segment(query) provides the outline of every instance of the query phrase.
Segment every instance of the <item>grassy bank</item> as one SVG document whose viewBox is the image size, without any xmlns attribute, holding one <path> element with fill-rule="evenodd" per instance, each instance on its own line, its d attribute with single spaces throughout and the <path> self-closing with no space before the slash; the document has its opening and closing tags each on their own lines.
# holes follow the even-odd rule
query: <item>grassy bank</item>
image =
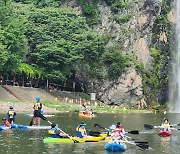
<svg viewBox="0 0 180 154">
<path fill-rule="evenodd" d="M 144 110 L 140 110 L 134 109 L 124 108 L 117 106 L 112 106 L 104 105 L 100 106 L 90 105 L 90 108 L 92 108 L 94 112 L 101 113 L 146 113 L 151 111 Z M 41 102 L 46 106 L 51 108 L 55 108 L 60 111 L 63 112 L 70 112 L 79 111 L 83 110 L 83 106 L 79 104 L 65 103 L 45 101 Z"/>
</svg>

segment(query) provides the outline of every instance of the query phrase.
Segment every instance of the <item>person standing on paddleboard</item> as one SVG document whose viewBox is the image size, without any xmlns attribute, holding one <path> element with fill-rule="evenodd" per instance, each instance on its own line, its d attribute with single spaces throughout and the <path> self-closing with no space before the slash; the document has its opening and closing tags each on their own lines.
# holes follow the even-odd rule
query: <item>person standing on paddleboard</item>
<svg viewBox="0 0 180 154">
<path fill-rule="evenodd" d="M 7 113 L 8 117 L 8 120 L 10 124 L 14 123 L 15 121 L 16 112 L 14 110 L 12 105 L 10 105 L 9 110 Z"/>
<path fill-rule="evenodd" d="M 33 121 L 34 119 L 33 123 L 34 121 L 34 125 L 36 125 L 36 121 L 38 121 L 38 126 L 40 126 L 40 116 L 42 108 L 42 103 L 40 101 L 40 97 L 36 97 L 36 104 L 35 102 L 33 109 L 34 107 L 34 114 L 33 119 L 34 117 Z"/>
</svg>

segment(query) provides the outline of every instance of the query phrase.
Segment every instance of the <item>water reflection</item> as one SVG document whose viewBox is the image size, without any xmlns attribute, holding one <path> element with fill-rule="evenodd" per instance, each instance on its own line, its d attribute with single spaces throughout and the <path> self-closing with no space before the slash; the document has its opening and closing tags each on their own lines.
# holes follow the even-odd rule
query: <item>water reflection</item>
<svg viewBox="0 0 180 154">
<path fill-rule="evenodd" d="M 90 119 L 80 119 L 77 113 L 62 113 L 51 119 L 52 122 L 59 124 L 60 128 L 66 132 L 71 135 L 75 135 L 75 129 L 80 121 L 84 121 L 87 125 L 87 130 L 100 131 L 105 131 L 94 127 L 94 124 L 97 123 L 107 128 L 113 124 L 116 124 L 119 120 L 127 131 L 138 129 L 141 133 L 139 135 L 127 134 L 131 137 L 141 141 L 148 141 L 150 146 L 154 150 L 144 150 L 140 149 L 135 145 L 127 145 L 127 150 L 123 153 L 130 154 L 141 154 L 148 153 L 146 154 L 164 153 L 168 153 L 179 154 L 179 149 L 180 131 L 176 130 L 172 130 L 173 134 L 171 138 L 169 137 L 159 137 L 157 134 L 158 130 L 156 129 L 145 131 L 143 127 L 145 123 L 155 125 L 157 125 L 161 123 L 164 116 L 163 114 L 97 114 L 96 118 Z M 1 147 L 0 150 L 0 154 L 26 154 L 35 154 L 39 153 L 46 154 L 55 154 L 59 153 L 66 154 L 120 154 L 120 152 L 113 152 L 105 151 L 104 145 L 105 147 L 106 142 L 98 143 L 88 143 L 66 144 L 47 144 L 43 143 L 43 138 L 50 136 L 46 130 L 35 130 L 27 131 L 18 130 L 17 129 L 0 132 L 0 143 Z M 179 123 L 180 114 L 168 114 L 167 117 L 171 122 L 172 124 Z M 17 122 L 21 122 L 21 124 L 28 124 L 31 119 L 30 118 L 26 118 L 22 115 L 18 115 Z M 48 125 L 46 121 L 42 121 L 42 125 Z"/>
</svg>

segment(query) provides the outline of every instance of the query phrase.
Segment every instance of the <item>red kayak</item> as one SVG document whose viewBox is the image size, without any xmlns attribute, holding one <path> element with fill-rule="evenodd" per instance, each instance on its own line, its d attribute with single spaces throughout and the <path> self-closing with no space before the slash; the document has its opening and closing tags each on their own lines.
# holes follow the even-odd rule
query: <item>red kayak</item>
<svg viewBox="0 0 180 154">
<path fill-rule="evenodd" d="M 158 135 L 164 137 L 171 136 L 172 134 L 172 132 L 170 131 L 160 131 L 159 130 Z"/>
</svg>

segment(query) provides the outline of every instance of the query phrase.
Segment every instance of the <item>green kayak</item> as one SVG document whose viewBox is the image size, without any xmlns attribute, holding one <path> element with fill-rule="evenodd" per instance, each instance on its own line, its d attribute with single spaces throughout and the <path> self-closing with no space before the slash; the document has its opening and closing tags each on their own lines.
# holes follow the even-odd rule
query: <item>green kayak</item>
<svg viewBox="0 0 180 154">
<path fill-rule="evenodd" d="M 74 143 L 74 141 L 72 139 L 68 138 L 58 138 L 46 137 L 48 138 L 44 138 L 43 141 L 45 143 Z"/>
<path fill-rule="evenodd" d="M 88 136 L 85 138 L 72 137 L 72 139 L 68 138 L 58 138 L 48 137 L 43 139 L 43 142 L 46 143 L 74 143 L 74 140 L 81 143 L 88 142 L 97 142 L 101 140 L 104 140 L 105 138 L 105 136 L 93 137 L 95 136 Z"/>
</svg>

